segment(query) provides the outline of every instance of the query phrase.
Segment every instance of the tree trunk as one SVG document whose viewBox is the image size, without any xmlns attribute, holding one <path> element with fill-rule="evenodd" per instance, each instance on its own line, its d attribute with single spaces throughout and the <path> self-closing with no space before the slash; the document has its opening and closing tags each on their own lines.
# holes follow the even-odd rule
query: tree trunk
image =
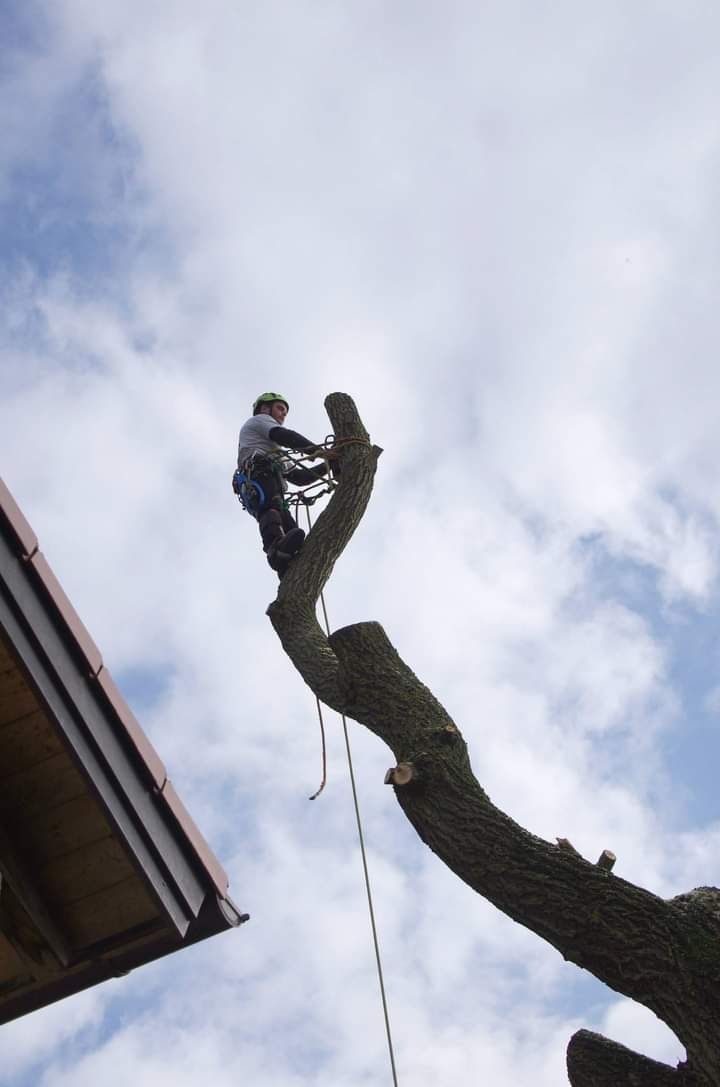
<svg viewBox="0 0 720 1087">
<path fill-rule="evenodd" d="M 329 706 L 371 729 L 390 747 L 398 764 L 386 777 L 406 815 L 423 841 L 463 880 L 509 916 L 551 943 L 567 959 L 586 969 L 615 990 L 647 1006 L 674 1031 L 687 1050 L 688 1062 L 677 1070 L 658 1064 L 589 1032 L 581 1032 L 571 1040 L 567 1056 L 570 1081 L 576 1087 L 615 1085 L 720 1085 L 720 891 L 706 887 L 668 901 L 611 874 L 607 857 L 596 865 L 582 858 L 567 842 L 549 843 L 529 833 L 493 805 L 472 772 L 465 741 L 446 711 L 398 655 L 379 624 L 369 621 L 338 629 L 327 638 L 316 619 L 316 603 L 336 561 L 360 521 L 371 493 L 379 449 L 371 445 L 351 398 L 337 392 L 325 400 L 336 438 L 348 442 L 342 451 L 342 480 L 283 580 L 268 613 L 282 645 L 310 688 Z"/>
</svg>

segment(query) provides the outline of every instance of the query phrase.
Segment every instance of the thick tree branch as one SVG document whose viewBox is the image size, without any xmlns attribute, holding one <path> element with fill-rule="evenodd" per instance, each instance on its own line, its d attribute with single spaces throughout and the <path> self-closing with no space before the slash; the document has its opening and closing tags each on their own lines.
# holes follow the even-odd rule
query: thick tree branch
<svg viewBox="0 0 720 1087">
<path fill-rule="evenodd" d="M 290 567 L 282 581 L 276 599 L 268 608 L 268 615 L 286 651 L 307 683 L 320 699 L 333 708 L 342 711 L 343 701 L 338 688 L 338 662 L 316 617 L 317 601 L 338 557 L 352 536 L 364 512 L 371 494 L 378 456 L 383 450 L 371 445 L 351 397 L 335 392 L 326 399 L 326 405 L 336 439 L 347 441 L 342 454 L 342 480 L 307 538 L 301 555 Z"/>
<path fill-rule="evenodd" d="M 717 1083 L 720 1058 L 720 971 L 718 914 L 705 899 L 670 903 L 582 858 L 577 852 L 533 836 L 494 806 L 472 773 L 465 741 L 446 711 L 400 657 L 377 622 L 358 623 L 325 636 L 316 619 L 316 601 L 336 561 L 357 526 L 370 497 L 379 450 L 371 446 L 350 397 L 333 393 L 325 402 L 337 437 L 361 439 L 343 453 L 341 482 L 285 578 L 268 613 L 283 646 L 309 686 L 325 703 L 368 727 L 389 745 L 397 762 L 412 769 L 388 775 L 402 808 L 422 839 L 458 876 L 516 921 L 529 928 L 556 947 L 565 958 L 587 969 L 616 990 L 646 1005 L 672 1028 L 687 1048 L 701 1083 Z"/>
<path fill-rule="evenodd" d="M 571 1038 L 567 1051 L 567 1062 L 568 1076 L 572 1087 L 693 1087 L 697 1082 L 684 1066 L 676 1068 L 654 1061 L 600 1035 L 586 1030 L 580 1030 Z"/>
</svg>

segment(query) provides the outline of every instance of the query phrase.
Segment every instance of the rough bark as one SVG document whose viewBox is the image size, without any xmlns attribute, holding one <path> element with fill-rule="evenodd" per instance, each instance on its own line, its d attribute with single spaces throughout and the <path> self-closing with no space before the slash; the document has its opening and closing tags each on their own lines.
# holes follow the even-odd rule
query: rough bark
<svg viewBox="0 0 720 1087">
<path fill-rule="evenodd" d="M 569 1081 L 573 1087 L 616 1087 L 620 1084 L 630 1084 L 634 1087 L 694 1087 L 697 1081 L 684 1065 L 674 1068 L 638 1054 L 619 1044 L 589 1031 L 581 1030 L 572 1037 L 567 1049 L 567 1065 Z"/>
<path fill-rule="evenodd" d="M 674 1031 L 687 1050 L 688 1062 L 680 1072 L 649 1061 L 672 1079 L 656 1079 L 656 1083 L 720 1085 L 720 893 L 713 888 L 699 889 L 668 902 L 582 858 L 575 850 L 535 837 L 494 806 L 473 774 L 464 739 L 446 711 L 397 654 L 378 622 L 362 622 L 337 630 L 327 638 L 316 618 L 316 602 L 335 562 L 359 523 L 370 497 L 379 450 L 371 445 L 351 398 L 337 392 L 325 400 L 335 437 L 356 440 L 343 449 L 341 482 L 281 584 L 268 613 L 283 646 L 310 688 L 330 707 L 367 726 L 389 745 L 397 763 L 407 764 L 399 775 L 387 775 L 403 810 L 423 841 L 463 880 L 509 916 L 551 943 L 567 959 L 586 969 L 615 990 L 649 1007 Z M 568 1057 L 573 1087 L 650 1084 L 647 1059 L 583 1031 L 571 1044 Z"/>
</svg>

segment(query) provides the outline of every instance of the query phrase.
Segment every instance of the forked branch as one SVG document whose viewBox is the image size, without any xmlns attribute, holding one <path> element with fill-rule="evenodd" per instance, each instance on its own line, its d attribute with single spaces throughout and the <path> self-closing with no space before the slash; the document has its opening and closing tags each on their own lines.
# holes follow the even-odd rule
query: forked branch
<svg viewBox="0 0 720 1087">
<path fill-rule="evenodd" d="M 337 560 L 358 525 L 369 500 L 380 449 L 370 444 L 352 399 L 337 392 L 326 399 L 326 406 L 336 437 L 357 439 L 343 451 L 341 482 L 309 536 L 301 554 L 291 566 L 267 612 L 284 648 L 310 688 L 328 705 L 370 728 L 392 749 L 397 767 L 388 774 L 401 807 L 423 841 L 463 880 L 509 916 L 551 943 L 567 959 L 586 969 L 614 989 L 646 1005 L 672 1028 L 687 1048 L 697 1084 L 720 1084 L 720 963 L 717 915 L 705 900 L 681 907 L 611 874 L 613 855 L 606 850 L 595 865 L 573 850 L 534 836 L 493 805 L 472 772 L 466 744 L 453 721 L 432 693 L 405 664 L 377 622 L 361 622 L 325 635 L 316 618 L 316 602 Z M 612 1081 L 589 1077 L 584 1055 L 590 1043 L 575 1042 L 573 1085 L 591 1087 Z M 623 1059 L 614 1050 L 616 1069 Z M 688 1067 L 682 1085 L 690 1084 Z M 614 1082 L 633 1084 L 634 1078 Z"/>
</svg>

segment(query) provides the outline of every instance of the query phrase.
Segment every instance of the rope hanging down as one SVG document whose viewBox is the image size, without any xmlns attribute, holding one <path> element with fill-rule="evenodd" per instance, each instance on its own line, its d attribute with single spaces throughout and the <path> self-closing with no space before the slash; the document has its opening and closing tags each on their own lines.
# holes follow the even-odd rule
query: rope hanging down
<svg viewBox="0 0 720 1087">
<path fill-rule="evenodd" d="M 380 952 L 364 839 L 346 717 L 341 715 L 349 772 L 366 892 L 384 1020 L 393 1085 L 398 1087 L 397 1075 Z M 310 799 L 315 799 L 326 785 L 326 751 L 324 726 L 320 701 L 316 696 L 322 740 L 323 775 L 320 787 Z M 330 625 L 323 592 L 320 592 L 320 599 L 327 637 L 330 637 Z M 310 503 L 305 503 L 305 509 L 309 532 L 313 529 L 309 508 Z M 357 439 L 347 439 L 352 442 Z"/>
<path fill-rule="evenodd" d="M 294 519 L 299 523 L 299 506 L 304 504 L 309 533 L 312 527 L 309 509 L 319 498 L 332 493 L 338 482 L 335 478 L 319 472 L 307 462 L 314 459 L 301 451 L 294 452 L 286 451 L 284 457 L 298 466 L 303 466 L 311 473 L 317 477 L 314 481 L 303 485 L 294 484 L 295 489 L 285 501 L 287 508 L 293 507 Z M 310 796 L 310 800 L 316 799 L 324 789 L 327 779 L 327 759 L 324 721 L 321 703 L 316 694 L 316 703 L 321 737 L 322 771 L 321 783 L 315 793 Z M 321 455 L 343 445 L 354 444 L 370 445 L 368 441 L 358 438 L 337 439 L 333 434 L 327 436 L 320 447 L 316 447 L 316 451 L 322 450 Z M 321 593 L 321 600 L 324 608 L 324 599 Z M 314 490 L 319 487 L 323 489 Z"/>
</svg>

